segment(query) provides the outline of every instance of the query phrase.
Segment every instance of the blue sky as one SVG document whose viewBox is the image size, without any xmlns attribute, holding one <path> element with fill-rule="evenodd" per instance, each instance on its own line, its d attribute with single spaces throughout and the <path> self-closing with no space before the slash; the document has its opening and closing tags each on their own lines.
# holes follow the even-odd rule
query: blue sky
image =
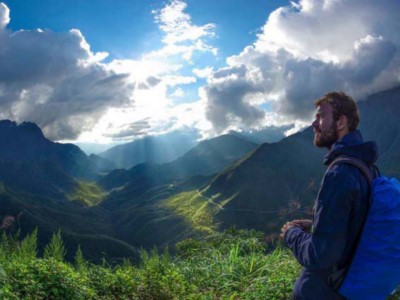
<svg viewBox="0 0 400 300">
<path fill-rule="evenodd" d="M 110 53 L 109 59 L 118 58 L 138 58 L 141 54 L 161 47 L 161 34 L 155 22 L 152 11 L 163 8 L 168 1 L 96 0 L 7 0 L 3 1 L 11 10 L 11 21 L 8 27 L 14 30 L 39 28 L 62 32 L 75 28 L 80 30 L 90 45 L 93 51 L 106 51 Z M 270 12 L 282 5 L 287 5 L 289 1 L 282 1 L 252 0 L 248 1 L 238 0 L 193 0 L 185 2 L 189 5 L 185 11 L 191 16 L 193 23 L 202 24 L 218 22 L 217 37 L 214 42 L 218 47 L 223 58 L 238 53 L 247 45 L 255 41 L 255 35 L 261 28 Z"/>
<path fill-rule="evenodd" d="M 399 24 L 400 2 L 396 0 L 315 0 L 276 1 L 258 0 L 177 0 L 160 1 L 60 0 L 0 0 L 0 119 L 7 118 L 18 122 L 32 121 L 38 124 L 50 139 L 64 141 L 106 143 L 127 141 L 143 136 L 180 130 L 197 129 L 203 137 L 210 137 L 232 130 L 254 130 L 272 126 L 285 128 L 288 135 L 308 125 L 313 113 L 313 100 L 330 90 L 343 90 L 360 100 L 372 93 L 398 85 L 400 80 L 400 45 Z"/>
</svg>

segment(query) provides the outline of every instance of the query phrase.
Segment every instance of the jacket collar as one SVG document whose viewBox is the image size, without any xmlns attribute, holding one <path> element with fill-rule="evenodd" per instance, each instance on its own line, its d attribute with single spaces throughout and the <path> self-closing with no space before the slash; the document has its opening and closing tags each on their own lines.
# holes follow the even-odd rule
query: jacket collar
<svg viewBox="0 0 400 300">
<path fill-rule="evenodd" d="M 375 142 L 364 142 L 360 130 L 356 130 L 348 133 L 344 137 L 333 144 L 329 152 L 325 155 L 324 160 L 324 165 L 329 165 L 335 158 L 341 155 L 345 155 L 355 157 L 361 159 L 369 165 L 374 164 L 378 157 L 378 153 L 377 146 Z"/>
</svg>

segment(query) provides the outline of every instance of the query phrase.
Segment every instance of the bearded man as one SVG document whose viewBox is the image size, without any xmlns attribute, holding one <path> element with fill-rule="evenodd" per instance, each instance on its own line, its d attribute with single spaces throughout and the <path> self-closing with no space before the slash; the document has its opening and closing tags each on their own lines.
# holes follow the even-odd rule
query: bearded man
<svg viewBox="0 0 400 300">
<path fill-rule="evenodd" d="M 362 228 L 368 208 L 369 186 L 367 179 L 357 167 L 349 164 L 339 163 L 329 167 L 322 181 L 319 193 L 315 202 L 313 220 L 296 220 L 286 223 L 281 230 L 281 236 L 292 251 L 294 256 L 303 267 L 302 271 L 295 284 L 292 299 L 298 299 L 317 300 L 344 299 L 337 291 L 337 287 L 333 287 L 338 276 L 343 276 L 355 250 L 358 234 Z M 351 97 L 342 92 L 330 92 L 315 102 L 317 110 L 312 125 L 314 129 L 314 146 L 327 148 L 328 152 L 324 158 L 324 165 L 329 166 L 337 158 L 341 156 L 350 156 L 363 160 L 371 169 L 378 157 L 376 142 L 364 142 L 360 132 L 357 128 L 360 120 L 357 105 Z"/>
</svg>

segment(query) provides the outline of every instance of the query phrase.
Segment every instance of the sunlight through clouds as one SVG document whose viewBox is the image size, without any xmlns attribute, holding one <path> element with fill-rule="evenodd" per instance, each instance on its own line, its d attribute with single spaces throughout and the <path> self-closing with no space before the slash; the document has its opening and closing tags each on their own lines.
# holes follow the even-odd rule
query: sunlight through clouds
<svg viewBox="0 0 400 300">
<path fill-rule="evenodd" d="M 191 71 L 195 53 L 198 60 L 204 52 L 215 56 L 219 50 L 208 43 L 214 36 L 215 24 L 195 25 L 185 10 L 187 6 L 185 2 L 173 0 L 160 9 L 152 12 L 155 22 L 162 34 L 162 47 L 142 54 L 140 59 L 115 59 L 105 63 L 108 53 L 104 51 L 94 52 L 79 29 L 72 29 L 68 32 L 53 32 L 49 30 L 22 30 L 13 32 L 5 29 L 10 21 L 10 9 L 4 4 L 0 4 L 0 105 L 2 118 L 10 118 L 19 122 L 30 121 L 37 123 L 48 137 L 54 140 L 73 141 L 108 141 L 112 138 L 125 139 L 152 133 L 165 132 L 180 125 L 184 126 L 188 125 L 187 115 L 191 114 L 192 123 L 204 117 L 203 111 L 192 114 L 190 108 L 177 108 L 172 99 L 186 95 L 185 86 L 194 84 L 198 81 Z M 139 126 L 140 121 L 146 119 L 146 126 Z M 191 103 L 197 99 L 188 99 Z M 132 128 L 129 124 L 136 124 Z"/>
</svg>

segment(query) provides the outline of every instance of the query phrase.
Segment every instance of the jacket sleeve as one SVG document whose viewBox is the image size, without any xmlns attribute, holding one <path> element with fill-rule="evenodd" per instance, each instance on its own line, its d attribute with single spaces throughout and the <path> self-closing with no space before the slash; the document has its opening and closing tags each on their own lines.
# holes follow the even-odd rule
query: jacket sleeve
<svg viewBox="0 0 400 300">
<path fill-rule="evenodd" d="M 352 205 L 355 197 L 357 197 L 357 191 L 354 184 L 354 180 L 348 170 L 348 166 L 341 165 L 337 165 L 325 175 L 316 203 L 313 226 L 311 234 L 304 232 L 300 227 L 293 227 L 289 229 L 285 235 L 285 240 L 288 246 L 292 251 L 299 263 L 309 270 L 321 270 L 333 267 L 342 258 L 346 244 L 348 223 L 350 218 Z"/>
</svg>

